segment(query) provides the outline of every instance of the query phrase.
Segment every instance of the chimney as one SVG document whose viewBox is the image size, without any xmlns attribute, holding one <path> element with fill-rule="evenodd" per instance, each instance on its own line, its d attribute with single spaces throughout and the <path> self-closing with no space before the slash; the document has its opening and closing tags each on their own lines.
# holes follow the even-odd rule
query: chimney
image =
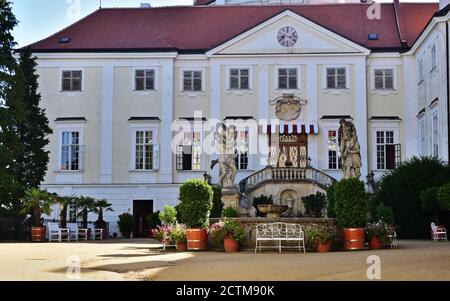
<svg viewBox="0 0 450 301">
<path fill-rule="evenodd" d="M 439 0 L 439 9 L 441 10 L 446 7 L 446 6 L 450 4 L 450 0 Z"/>
</svg>

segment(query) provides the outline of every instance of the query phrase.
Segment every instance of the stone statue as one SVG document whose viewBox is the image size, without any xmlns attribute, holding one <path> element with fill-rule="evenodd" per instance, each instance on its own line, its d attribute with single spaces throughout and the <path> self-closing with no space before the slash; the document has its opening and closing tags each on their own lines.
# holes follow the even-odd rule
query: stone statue
<svg viewBox="0 0 450 301">
<path fill-rule="evenodd" d="M 359 178 L 361 174 L 360 169 L 362 165 L 361 163 L 360 146 L 359 144 L 355 126 L 352 122 L 341 119 L 340 122 L 340 126 L 338 134 L 338 138 L 341 156 L 342 167 L 344 174 L 344 179 L 355 177 Z"/>
<path fill-rule="evenodd" d="M 237 172 L 237 168 L 235 162 L 235 138 L 236 132 L 235 127 L 231 125 L 227 127 L 222 123 L 218 123 L 216 127 L 216 133 L 215 131 L 214 136 L 216 143 L 216 150 L 219 156 L 218 160 L 213 160 L 211 166 L 211 170 L 218 163 L 220 168 L 219 175 L 219 184 L 223 190 L 236 190 L 234 183 Z"/>
</svg>

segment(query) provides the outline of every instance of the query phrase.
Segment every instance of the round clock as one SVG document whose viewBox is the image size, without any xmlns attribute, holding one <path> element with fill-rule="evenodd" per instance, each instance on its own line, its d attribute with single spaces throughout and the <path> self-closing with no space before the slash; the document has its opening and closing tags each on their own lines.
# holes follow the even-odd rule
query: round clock
<svg viewBox="0 0 450 301">
<path fill-rule="evenodd" d="M 286 47 L 291 47 L 297 43 L 298 39 L 298 34 L 296 30 L 292 27 L 288 26 L 285 26 L 279 30 L 277 38 L 279 43 L 283 46 Z"/>
</svg>

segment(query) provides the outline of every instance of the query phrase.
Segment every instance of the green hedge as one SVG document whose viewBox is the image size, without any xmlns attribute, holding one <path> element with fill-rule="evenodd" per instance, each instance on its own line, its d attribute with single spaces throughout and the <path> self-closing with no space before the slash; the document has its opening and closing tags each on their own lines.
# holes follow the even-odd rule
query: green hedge
<svg viewBox="0 0 450 301">
<path fill-rule="evenodd" d="M 209 222 L 210 212 L 212 208 L 213 191 L 211 186 L 203 180 L 193 179 L 185 182 L 180 188 L 180 192 L 179 196 L 180 200 L 179 208 L 182 222 L 189 228 L 208 228 Z"/>
<path fill-rule="evenodd" d="M 356 178 L 352 178 L 350 179 L 345 179 L 335 184 L 333 195 L 335 203 L 336 220 L 339 226 L 343 228 L 361 228 L 365 226 L 367 222 L 368 206 L 368 200 L 363 182 Z"/>
<path fill-rule="evenodd" d="M 220 186 L 212 186 L 213 192 L 213 205 L 211 211 L 210 217 L 213 218 L 220 218 L 222 215 L 223 206 L 222 199 L 222 194 Z"/>
</svg>

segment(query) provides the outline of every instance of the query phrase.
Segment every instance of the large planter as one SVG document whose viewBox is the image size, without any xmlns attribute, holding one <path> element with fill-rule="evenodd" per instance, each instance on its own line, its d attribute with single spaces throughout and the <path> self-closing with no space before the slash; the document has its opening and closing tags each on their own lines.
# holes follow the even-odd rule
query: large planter
<svg viewBox="0 0 450 301">
<path fill-rule="evenodd" d="M 233 253 L 238 251 L 238 242 L 236 240 L 232 239 L 224 239 L 224 248 L 225 252 L 229 253 Z"/>
<path fill-rule="evenodd" d="M 333 241 L 328 241 L 325 243 L 321 243 L 320 240 L 317 244 L 316 248 L 317 252 L 329 252 L 331 248 Z"/>
<path fill-rule="evenodd" d="M 31 240 L 34 242 L 41 242 L 45 241 L 46 229 L 45 227 L 32 227 L 31 232 Z"/>
<path fill-rule="evenodd" d="M 187 246 L 188 250 L 194 250 L 198 251 L 207 250 L 208 244 L 208 233 L 206 229 L 187 229 L 186 233 L 187 239 Z"/>
<path fill-rule="evenodd" d="M 365 243 L 365 229 L 363 228 L 344 228 L 343 232 L 344 236 L 344 248 L 347 250 L 359 250 L 364 249 Z"/>
<path fill-rule="evenodd" d="M 176 243 L 176 250 L 180 252 L 183 252 L 187 250 L 187 244 L 185 243 Z"/>
<path fill-rule="evenodd" d="M 375 250 L 382 249 L 383 247 L 382 241 L 380 237 L 379 236 L 375 236 L 371 238 L 369 242 L 370 249 Z"/>
</svg>

